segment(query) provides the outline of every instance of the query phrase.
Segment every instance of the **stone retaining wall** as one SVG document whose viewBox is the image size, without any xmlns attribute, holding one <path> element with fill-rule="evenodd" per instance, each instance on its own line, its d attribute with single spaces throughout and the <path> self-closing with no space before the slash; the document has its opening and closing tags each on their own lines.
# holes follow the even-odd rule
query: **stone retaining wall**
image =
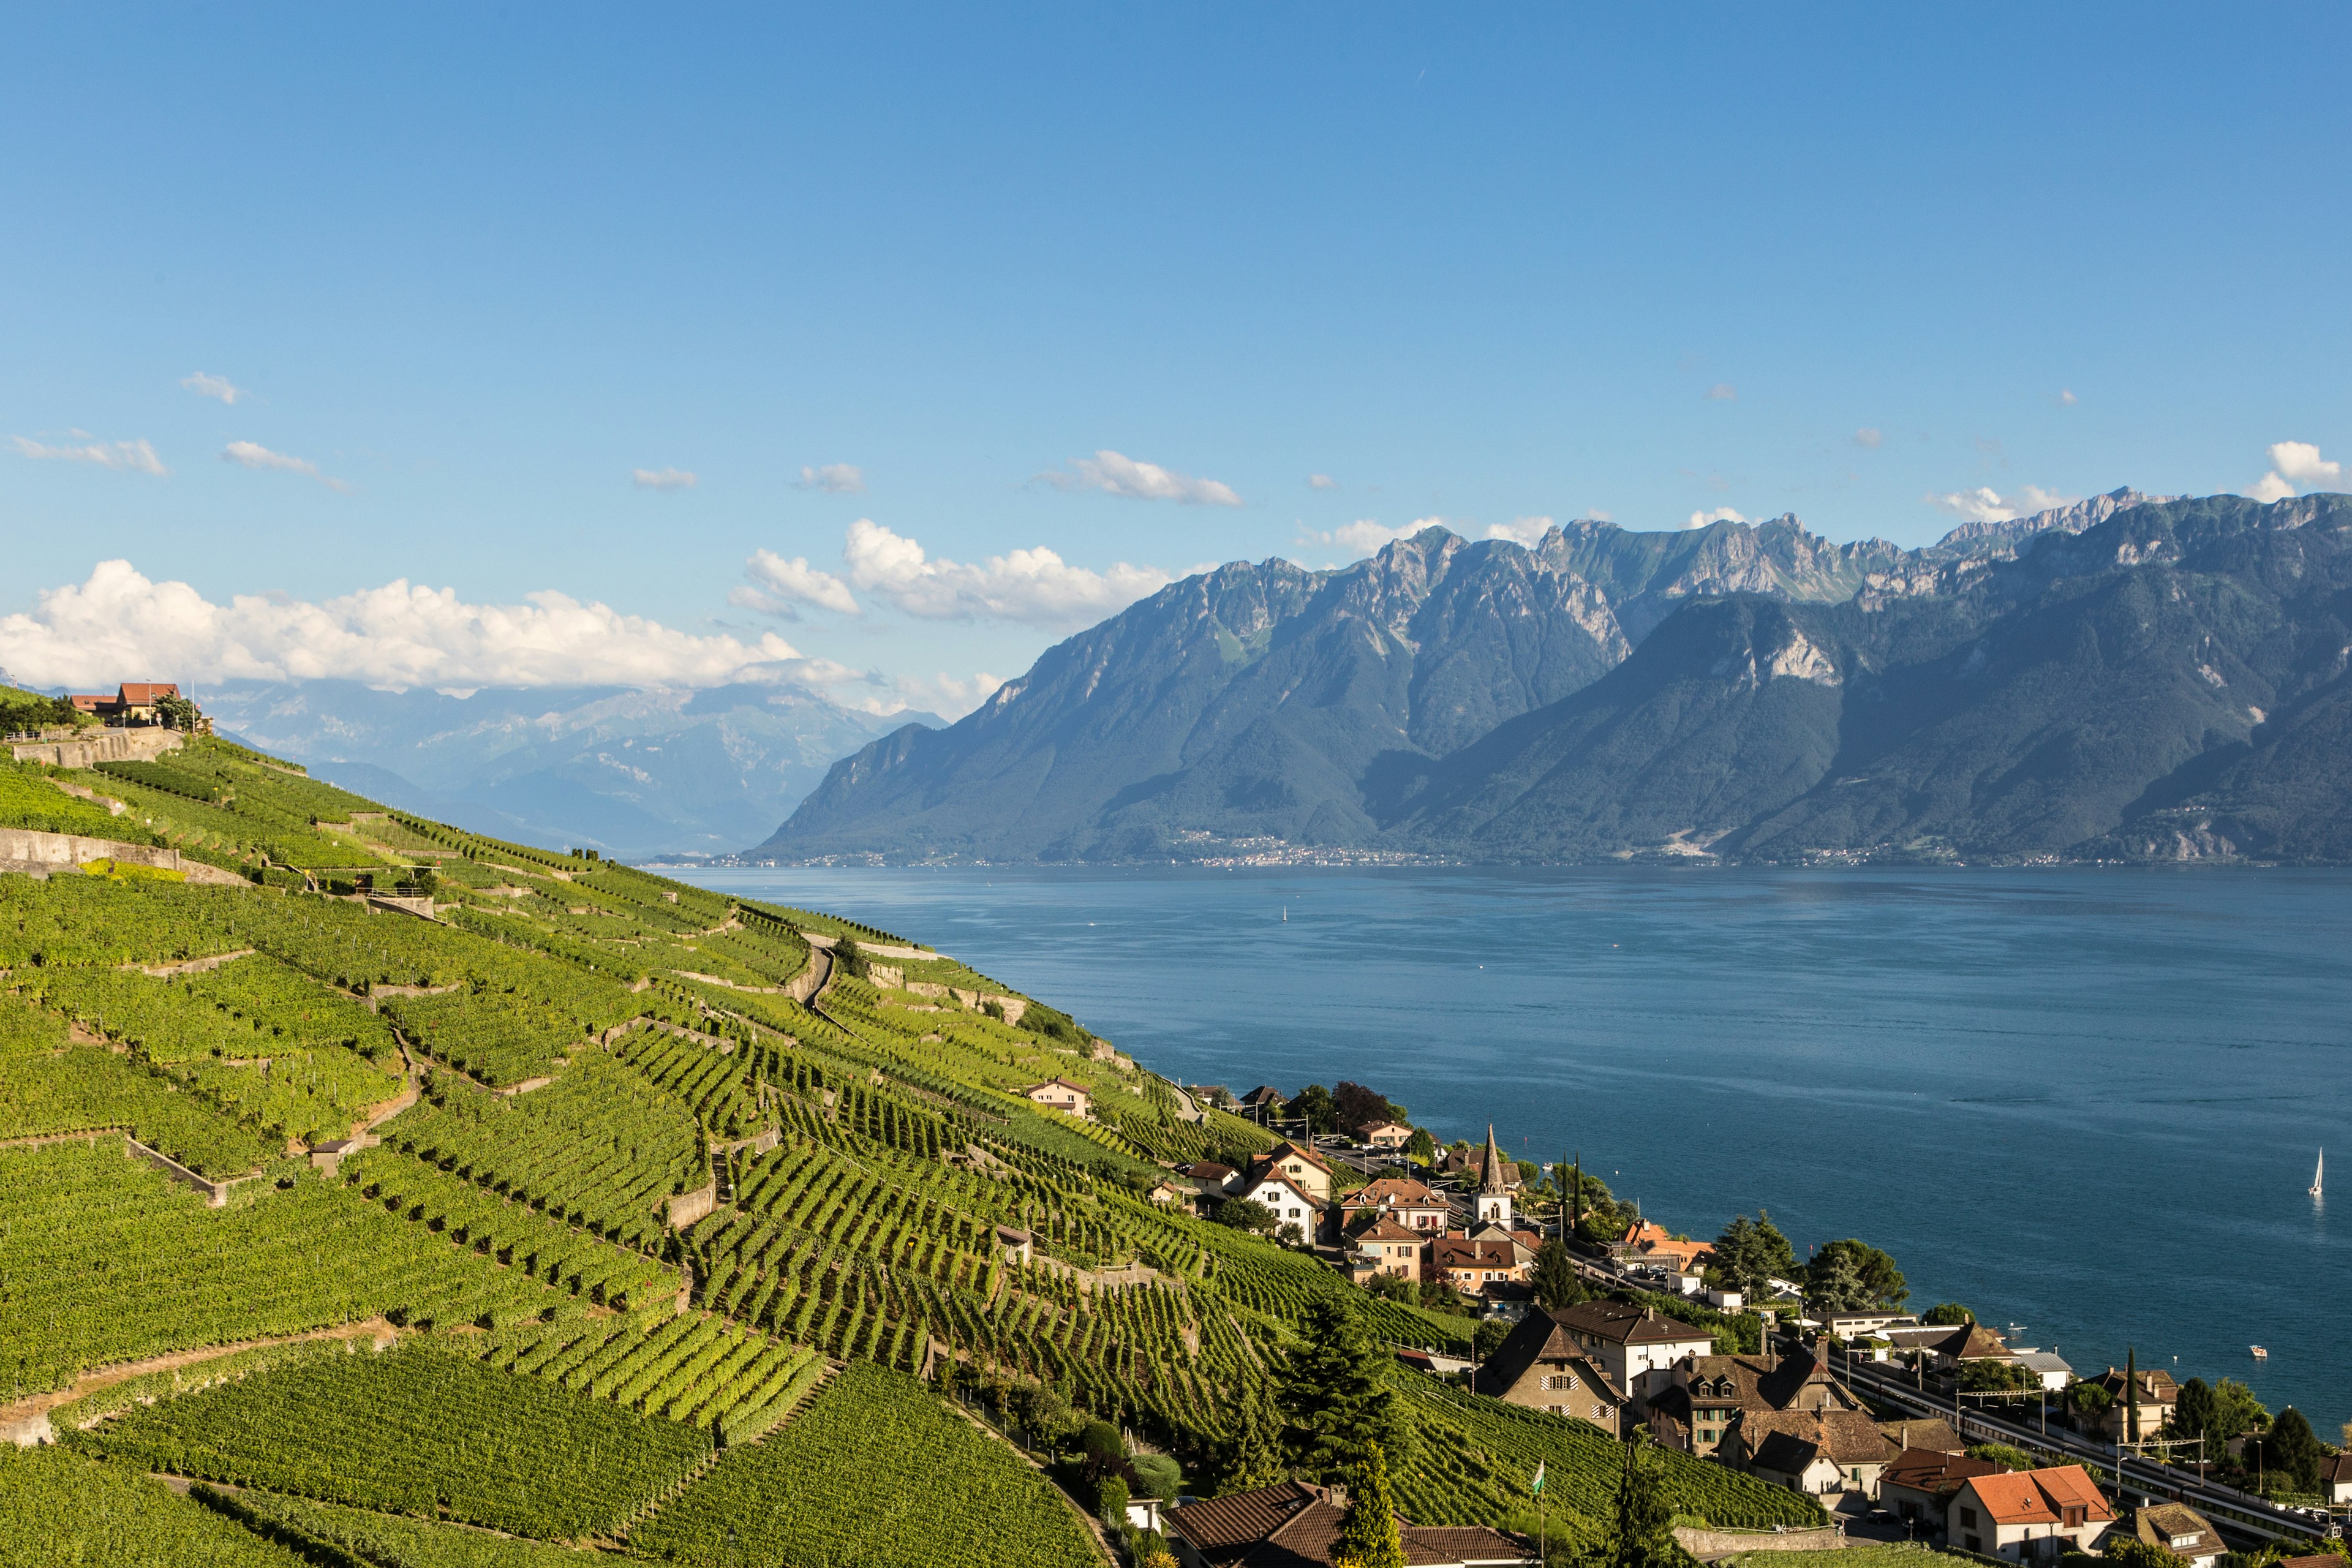
<svg viewBox="0 0 2352 1568">
<path fill-rule="evenodd" d="M 146 846 L 17 828 L 0 828 L 0 860 L 37 876 L 101 859 L 182 873 L 189 882 L 245 886 L 247 879 L 223 868 L 184 858 L 176 849 L 168 847 Z"/>
<path fill-rule="evenodd" d="M 1678 1543 L 1694 1555 L 1707 1560 L 1746 1552 L 1767 1551 L 1792 1552 L 1834 1550 L 1846 1544 L 1841 1532 L 1834 1525 L 1809 1529 L 1759 1532 L 1706 1530 L 1678 1526 L 1672 1531 Z"/>
<path fill-rule="evenodd" d="M 688 1193 L 669 1196 L 666 1205 L 666 1218 L 668 1225 L 681 1230 L 714 1212 L 717 1201 L 717 1184 L 715 1179 L 702 1188 Z"/>
<path fill-rule="evenodd" d="M 88 769 L 100 762 L 149 761 L 184 743 L 181 731 L 157 727 L 108 729 L 86 740 L 18 742 L 12 747 L 16 762 L 31 761 L 66 768 Z"/>
</svg>

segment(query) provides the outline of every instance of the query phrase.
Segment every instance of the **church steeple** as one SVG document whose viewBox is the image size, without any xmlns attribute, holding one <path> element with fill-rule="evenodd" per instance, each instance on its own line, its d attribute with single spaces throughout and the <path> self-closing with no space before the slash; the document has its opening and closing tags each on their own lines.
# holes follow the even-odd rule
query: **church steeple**
<svg viewBox="0 0 2352 1568">
<path fill-rule="evenodd" d="M 1474 1211 L 1479 1223 L 1498 1223 L 1507 1227 L 1513 1219 L 1513 1205 L 1503 1160 L 1490 1121 L 1484 1156 L 1480 1183 Z"/>
</svg>

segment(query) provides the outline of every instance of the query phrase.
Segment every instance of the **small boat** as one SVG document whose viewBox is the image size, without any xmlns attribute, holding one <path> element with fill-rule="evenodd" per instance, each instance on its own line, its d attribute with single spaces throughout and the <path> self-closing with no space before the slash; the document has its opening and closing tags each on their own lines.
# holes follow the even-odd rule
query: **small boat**
<svg viewBox="0 0 2352 1568">
<path fill-rule="evenodd" d="M 2324 1196 L 2324 1147 L 2319 1152 L 2313 1183 L 2308 1190 L 2311 1196 L 2316 1199 Z"/>
<path fill-rule="evenodd" d="M 2267 1360 L 2268 1352 L 2264 1347 L 2258 1345 L 2253 1345 L 2250 1347 L 2252 1358 L 2256 1360 Z"/>
</svg>

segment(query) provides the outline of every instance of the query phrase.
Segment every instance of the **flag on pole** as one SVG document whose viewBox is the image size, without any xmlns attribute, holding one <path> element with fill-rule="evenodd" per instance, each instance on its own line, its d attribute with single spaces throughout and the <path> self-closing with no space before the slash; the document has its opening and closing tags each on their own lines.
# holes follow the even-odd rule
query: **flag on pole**
<svg viewBox="0 0 2352 1568">
<path fill-rule="evenodd" d="M 1539 1461 L 1538 1470 L 1535 1472 L 1531 1485 L 1531 1496 L 1541 1495 L 1545 1483 L 1546 1465 Z"/>
</svg>

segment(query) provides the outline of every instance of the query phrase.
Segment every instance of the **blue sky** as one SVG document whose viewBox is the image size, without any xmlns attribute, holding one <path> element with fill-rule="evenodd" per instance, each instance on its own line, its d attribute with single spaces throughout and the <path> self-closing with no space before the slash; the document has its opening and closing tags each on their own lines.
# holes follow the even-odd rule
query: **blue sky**
<svg viewBox="0 0 2352 1568">
<path fill-rule="evenodd" d="M 0 662 L 28 679 L 94 679 L 129 659 L 215 675 L 284 668 L 438 684 L 580 678 L 707 680 L 761 660 L 861 702 L 960 709 L 1066 631 L 1173 572 L 1233 557 L 1339 561 L 1424 517 L 1477 534 L 1536 516 L 1665 529 L 1726 507 L 1750 520 L 1790 510 L 1831 537 L 1927 542 L 1971 510 L 2130 485 L 2170 492 L 2335 488 L 2352 452 L 2349 8 L 2271 7 L 1285 7 L 653 9 L 54 8 L 18 14 L 0 65 L 0 512 L 16 567 L 0 599 Z M 350 600 L 400 579 L 446 593 Z"/>
</svg>

